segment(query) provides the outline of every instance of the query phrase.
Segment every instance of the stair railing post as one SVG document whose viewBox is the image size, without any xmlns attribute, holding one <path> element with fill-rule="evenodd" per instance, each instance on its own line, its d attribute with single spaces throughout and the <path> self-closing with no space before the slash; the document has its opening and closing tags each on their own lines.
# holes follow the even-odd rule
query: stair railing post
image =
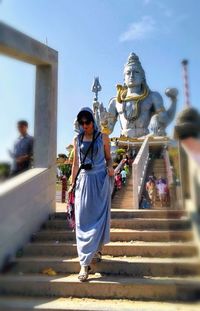
<svg viewBox="0 0 200 311">
<path fill-rule="evenodd" d="M 168 151 L 165 149 L 163 154 L 164 158 L 165 165 L 167 176 L 167 182 L 169 190 L 169 198 L 171 208 L 176 206 L 176 198 L 175 187 L 173 179 L 172 170 L 169 155 Z"/>
<path fill-rule="evenodd" d="M 65 203 L 66 201 L 66 196 L 67 184 L 67 180 L 65 175 L 64 175 L 61 180 L 62 180 L 62 184 L 61 199 L 62 203 Z"/>
</svg>

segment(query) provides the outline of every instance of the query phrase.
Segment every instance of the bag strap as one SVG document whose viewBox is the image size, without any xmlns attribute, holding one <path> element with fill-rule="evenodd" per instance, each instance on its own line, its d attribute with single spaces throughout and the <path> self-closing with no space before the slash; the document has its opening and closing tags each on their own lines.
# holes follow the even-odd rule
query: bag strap
<svg viewBox="0 0 200 311">
<path fill-rule="evenodd" d="M 81 165 L 80 165 L 74 181 L 74 185 L 73 186 L 72 191 L 74 191 L 76 184 L 77 179 L 80 172 L 82 168 L 82 164 L 83 165 L 90 150 L 94 144 L 95 141 L 101 133 L 102 132 L 98 132 L 97 136 L 93 138 L 93 139 L 87 150 L 85 154 L 82 162 Z"/>
<path fill-rule="evenodd" d="M 79 144 L 79 151 L 81 164 L 84 163 L 85 159 L 84 157 L 82 161 L 82 153 L 80 147 L 80 143 L 81 143 L 83 142 L 84 132 L 81 136 L 81 138 Z M 89 150 L 91 149 L 91 161 L 93 161 L 93 147 L 94 145 L 93 140 L 95 140 L 95 130 L 93 133 L 92 141 L 92 145 L 90 149 Z M 87 157 L 88 152 L 86 155 Z"/>
</svg>

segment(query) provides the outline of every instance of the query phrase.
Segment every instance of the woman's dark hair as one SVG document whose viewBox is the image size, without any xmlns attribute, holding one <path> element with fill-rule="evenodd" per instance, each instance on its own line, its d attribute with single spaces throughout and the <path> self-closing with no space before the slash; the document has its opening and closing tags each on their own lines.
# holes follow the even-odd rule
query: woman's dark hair
<svg viewBox="0 0 200 311">
<path fill-rule="evenodd" d="M 82 119 L 83 118 L 84 118 L 89 121 L 92 121 L 94 124 L 94 120 L 93 116 L 89 111 L 83 110 L 84 111 L 80 111 L 77 116 L 77 120 L 79 124 Z"/>
</svg>

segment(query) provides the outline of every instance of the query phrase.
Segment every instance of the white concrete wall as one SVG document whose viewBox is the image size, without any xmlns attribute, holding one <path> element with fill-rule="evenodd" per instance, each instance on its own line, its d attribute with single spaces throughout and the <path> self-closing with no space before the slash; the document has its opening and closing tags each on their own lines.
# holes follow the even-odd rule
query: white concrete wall
<svg viewBox="0 0 200 311">
<path fill-rule="evenodd" d="M 179 151 L 182 158 L 180 158 L 180 169 L 182 173 L 185 169 L 188 174 L 187 178 L 182 178 L 181 174 L 181 188 L 183 188 L 183 201 L 185 209 L 189 212 L 190 217 L 192 221 L 192 225 L 194 236 L 195 241 L 199 251 L 199 259 L 200 257 L 200 162 L 195 159 L 193 154 L 187 147 L 184 142 L 179 142 Z M 185 197 L 185 189 L 187 189 L 187 193 L 189 193 L 189 197 Z"/>
<path fill-rule="evenodd" d="M 16 251 L 24 245 L 30 238 L 33 232 L 37 231 L 42 224 L 55 209 L 55 170 L 49 169 L 41 169 L 32 169 L 18 176 L 17 176 L 6 182 L 1 186 L 0 195 L 0 270 L 3 266 L 5 261 L 14 256 Z"/>
<path fill-rule="evenodd" d="M 188 153 L 187 154 L 188 158 L 189 174 L 188 178 L 189 180 L 189 185 L 188 185 L 190 192 L 190 199 L 186 200 L 186 208 L 191 212 L 198 212 L 196 213 L 200 214 L 200 166 L 194 158 Z"/>
<path fill-rule="evenodd" d="M 3 266 L 5 261 L 15 254 L 16 250 L 22 247 L 30 238 L 31 234 L 39 229 L 41 225 L 55 209 L 56 183 L 56 170 L 55 168 L 57 148 L 57 83 L 58 61 L 58 52 L 18 31 L 0 22 L 0 52 L 23 62 L 32 64 L 36 66 L 35 110 L 34 145 L 34 168 L 11 179 L 0 186 L 0 270 Z"/>
</svg>

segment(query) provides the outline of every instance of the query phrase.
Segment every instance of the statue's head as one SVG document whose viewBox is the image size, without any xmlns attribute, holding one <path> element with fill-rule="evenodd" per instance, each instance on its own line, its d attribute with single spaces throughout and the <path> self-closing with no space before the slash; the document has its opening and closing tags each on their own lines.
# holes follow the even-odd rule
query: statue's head
<svg viewBox="0 0 200 311">
<path fill-rule="evenodd" d="M 146 84 L 145 74 L 144 69 L 143 69 L 138 56 L 134 53 L 131 53 L 128 58 L 128 60 L 124 67 L 124 81 L 126 86 L 129 87 L 139 86 L 142 84 Z"/>
</svg>

